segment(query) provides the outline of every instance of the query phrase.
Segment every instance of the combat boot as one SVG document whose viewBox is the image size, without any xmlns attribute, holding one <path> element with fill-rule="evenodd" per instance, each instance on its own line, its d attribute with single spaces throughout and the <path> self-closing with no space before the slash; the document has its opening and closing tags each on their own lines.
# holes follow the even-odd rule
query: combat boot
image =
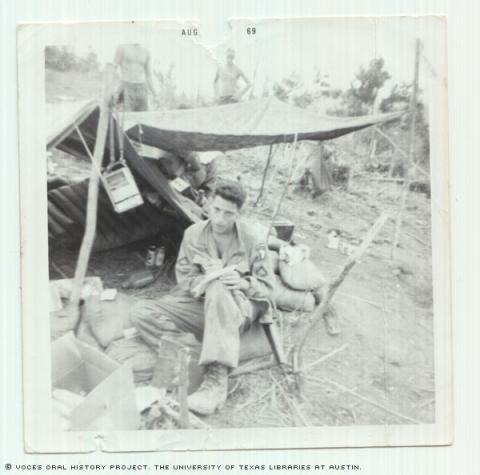
<svg viewBox="0 0 480 475">
<path fill-rule="evenodd" d="M 218 363 L 213 363 L 207 366 L 203 382 L 197 391 L 189 396 L 187 399 L 189 409 L 194 412 L 203 415 L 209 415 L 214 413 L 216 409 L 222 408 L 226 400 L 228 388 L 228 368 Z"/>
</svg>

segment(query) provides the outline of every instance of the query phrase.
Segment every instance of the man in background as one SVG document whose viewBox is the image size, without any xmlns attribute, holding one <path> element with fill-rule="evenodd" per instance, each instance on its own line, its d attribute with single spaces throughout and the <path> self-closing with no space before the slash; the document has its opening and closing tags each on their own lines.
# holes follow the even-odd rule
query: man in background
<svg viewBox="0 0 480 475">
<path fill-rule="evenodd" d="M 226 65 L 218 67 L 214 81 L 214 93 L 217 104 L 226 104 L 239 102 L 243 96 L 252 86 L 251 82 L 239 67 L 234 63 L 235 53 L 233 49 L 229 48 L 226 52 Z M 239 82 L 240 78 L 245 84 L 244 88 L 239 91 Z"/>
<path fill-rule="evenodd" d="M 144 111 L 148 110 L 148 94 L 151 93 L 155 98 L 156 94 L 153 84 L 150 62 L 150 52 L 139 43 L 119 45 L 116 50 L 114 62 L 120 74 L 121 86 L 120 84 L 119 100 L 124 102 L 125 111 Z"/>
<path fill-rule="evenodd" d="M 331 150 L 326 147 L 322 142 L 318 142 L 313 148 L 307 158 L 305 166 L 305 170 L 300 180 L 300 185 L 304 187 L 308 186 L 311 180 L 312 194 L 312 198 L 316 198 L 332 188 L 333 180 L 331 173 L 326 162 L 333 154 Z"/>
</svg>

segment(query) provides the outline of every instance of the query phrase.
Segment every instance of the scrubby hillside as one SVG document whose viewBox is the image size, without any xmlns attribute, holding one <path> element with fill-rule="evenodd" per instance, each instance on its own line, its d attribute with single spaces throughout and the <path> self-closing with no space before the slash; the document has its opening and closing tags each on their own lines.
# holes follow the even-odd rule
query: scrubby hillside
<svg viewBox="0 0 480 475">
<path fill-rule="evenodd" d="M 333 304 L 341 320 L 342 332 L 340 336 L 328 336 L 322 321 L 309 337 L 304 352 L 304 366 L 309 367 L 302 399 L 291 399 L 277 383 L 281 375 L 277 367 L 232 379 L 231 393 L 224 410 L 204 420 L 215 427 L 246 427 L 300 425 L 402 424 L 416 421 L 432 423 L 435 415 L 433 348 L 433 328 L 431 271 L 430 200 L 423 194 L 409 192 L 399 246 L 394 260 L 390 259 L 394 228 L 393 219 L 386 224 L 368 252 L 354 268 L 334 297 Z M 356 138 L 350 137 L 331 143 L 336 159 L 348 164 L 354 172 L 347 186 L 343 184 L 316 198 L 312 198 L 310 191 L 291 184 L 278 215 L 295 223 L 295 242 L 309 245 L 315 263 L 329 279 L 335 277 L 348 258 L 339 251 L 327 248 L 327 234 L 330 229 L 340 230 L 344 240 L 354 244 L 360 242 L 377 217 L 384 211 L 396 216 L 402 185 L 393 181 L 371 180 L 383 176 L 365 171 L 362 160 L 368 156 L 362 147 L 356 148 Z M 250 197 L 244 214 L 268 222 L 288 180 L 291 151 L 278 148 L 267 176 L 265 192 L 257 207 L 252 206 L 258 194 L 268 150 L 263 147 L 229 153 L 216 160 L 220 176 L 241 177 Z M 131 271 L 142 266 L 142 253 L 121 249 L 93 255 L 89 273 L 100 276 L 107 286 L 118 287 Z M 86 80 L 85 75 L 47 71 L 47 101 L 52 102 L 68 98 L 83 99 L 99 95 L 101 80 L 96 72 Z M 282 328 L 286 347 L 294 342 L 299 332 L 314 316 L 293 311 L 282 315 Z M 75 261 L 73 252 L 56 256 L 57 265 L 67 274 L 71 274 Z M 154 296 L 166 291 L 172 282 L 158 281 L 155 285 L 141 291 L 141 295 Z M 295 156 L 296 164 L 308 153 L 308 145 L 300 145 Z"/>
</svg>

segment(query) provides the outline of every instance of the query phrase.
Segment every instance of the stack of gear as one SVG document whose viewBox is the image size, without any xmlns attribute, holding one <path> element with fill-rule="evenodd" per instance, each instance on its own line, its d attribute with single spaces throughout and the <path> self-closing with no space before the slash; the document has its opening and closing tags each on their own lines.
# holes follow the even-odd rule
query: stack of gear
<svg viewBox="0 0 480 475">
<path fill-rule="evenodd" d="M 196 200 L 197 196 L 196 190 L 204 190 L 208 196 L 212 190 L 216 172 L 214 162 L 206 163 L 202 163 L 197 153 L 188 151 L 182 152 L 170 152 L 157 149 L 155 160 L 162 173 L 169 179 L 172 186 L 184 195 Z M 138 150 L 142 154 L 143 148 Z M 149 156 L 141 155 L 148 159 Z"/>
<path fill-rule="evenodd" d="M 149 381 L 152 377 L 157 358 L 155 351 L 148 346 L 137 334 L 131 323 L 129 312 L 134 299 L 128 295 L 118 294 L 114 301 L 102 301 L 97 298 L 93 297 L 86 300 L 82 310 L 82 325 L 86 329 L 78 335 L 83 338 L 90 333 L 98 343 L 101 349 L 111 358 L 119 363 L 130 362 L 132 369 L 135 383 L 144 383 Z"/>
<path fill-rule="evenodd" d="M 273 296 L 273 300 L 278 309 L 290 312 L 295 311 L 312 312 L 319 302 L 323 286 L 327 283 L 321 272 L 310 259 L 310 250 L 307 246 L 302 244 L 298 245 L 288 244 L 292 237 L 294 230 L 294 224 L 287 220 L 276 220 L 270 229 L 262 223 L 252 220 L 246 220 L 253 233 L 257 234 L 259 241 L 268 242 L 270 260 L 275 276 L 275 284 Z"/>
<path fill-rule="evenodd" d="M 144 382 L 150 380 L 153 374 L 153 370 L 157 357 L 154 351 L 139 337 L 135 333 L 129 318 L 129 310 L 132 304 L 132 297 L 118 293 L 114 300 L 101 300 L 101 292 L 83 292 L 82 303 L 80 309 L 80 318 L 78 322 L 64 314 L 63 308 L 59 308 L 51 312 L 51 339 L 56 340 L 70 331 L 75 331 L 77 339 L 95 348 L 104 352 L 110 357 L 120 363 L 127 361 L 131 362 L 135 383 Z M 71 282 L 70 278 L 63 281 L 55 281 L 51 287 L 55 289 L 67 288 L 65 282 Z M 87 278 L 88 282 L 101 283 L 100 278 Z"/>
<path fill-rule="evenodd" d="M 170 322 L 165 322 L 165 330 L 162 334 L 162 343 L 160 348 L 154 348 L 152 344 L 139 336 L 130 319 L 130 311 L 137 298 L 117 292 L 114 300 L 101 300 L 102 284 L 100 278 L 87 278 L 82 297 L 79 322 L 65 316 L 61 302 L 56 306 L 52 306 L 51 319 L 51 339 L 56 340 L 66 333 L 74 331 L 79 340 L 103 352 L 112 359 L 122 364 L 127 362 L 131 365 L 135 384 L 151 384 L 161 387 L 171 387 L 177 372 L 176 364 L 178 348 L 185 348 L 190 355 L 189 374 L 189 392 L 193 392 L 202 381 L 203 368 L 197 364 L 202 344 L 191 335 L 178 332 Z M 255 323 L 241 336 L 240 353 L 240 360 L 243 361 L 270 354 L 271 349 L 259 323 Z M 53 281 L 50 286 L 54 289 L 52 303 L 59 298 L 67 299 L 71 288 L 71 279 L 60 281 Z M 56 290 L 60 289 L 60 298 Z M 91 286 L 95 291 L 90 291 Z"/>
<path fill-rule="evenodd" d="M 66 332 L 74 330 L 78 339 L 102 351 L 112 359 L 122 364 L 127 362 L 131 365 L 135 384 L 151 384 L 165 388 L 174 387 L 178 373 L 178 349 L 186 350 L 190 354 L 189 373 L 189 392 L 193 392 L 201 382 L 203 375 L 202 368 L 197 363 L 202 343 L 192 335 L 180 333 L 171 322 L 166 321 L 159 348 L 157 339 L 153 339 L 154 344 L 141 338 L 134 327 L 130 318 L 130 310 L 137 299 L 128 295 L 117 293 L 113 300 L 102 300 L 103 287 L 100 278 L 88 278 L 82 297 L 80 322 L 72 321 L 62 315 L 62 305 L 59 300 L 52 308 L 52 339 L 56 339 Z M 315 296 L 325 282 L 321 273 L 309 259 L 310 255 L 308 247 L 304 245 L 291 246 L 273 237 L 268 241 L 279 246 L 279 252 L 269 251 L 276 276 L 276 285 L 273 298 L 278 308 L 287 311 L 313 311 L 318 302 Z M 248 330 L 241 335 L 240 354 L 240 361 L 271 354 L 271 349 L 260 322 L 255 321 Z M 55 282 L 54 289 L 61 289 L 61 297 L 67 297 L 71 289 L 71 280 Z M 144 301 L 145 311 L 149 311 L 148 302 Z M 259 232 L 269 232 L 260 226 Z"/>
<path fill-rule="evenodd" d="M 274 301 L 279 309 L 287 311 L 300 311 L 309 312 L 313 311 L 318 302 L 317 296 L 326 282 L 319 269 L 310 261 L 310 251 L 308 247 L 304 245 L 298 245 L 296 246 L 282 246 L 278 253 L 274 251 L 270 251 L 271 258 L 276 280 L 276 285 L 274 291 Z"/>
</svg>

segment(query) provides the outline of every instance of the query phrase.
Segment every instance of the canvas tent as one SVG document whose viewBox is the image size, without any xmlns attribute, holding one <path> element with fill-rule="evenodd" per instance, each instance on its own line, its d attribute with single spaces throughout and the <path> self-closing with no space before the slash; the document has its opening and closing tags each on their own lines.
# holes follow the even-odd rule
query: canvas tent
<svg viewBox="0 0 480 475">
<path fill-rule="evenodd" d="M 144 205 L 121 214 L 115 213 L 103 187 L 100 188 L 98 212 L 99 217 L 94 248 L 98 250 L 111 248 L 141 239 L 172 226 L 174 222 L 183 227 L 202 218 L 202 210 L 191 200 L 174 189 L 155 161 L 140 156 L 132 141 L 169 151 L 221 151 L 293 141 L 296 135 L 298 140 L 324 140 L 334 138 L 382 122 L 398 118 L 401 113 L 352 118 L 320 117 L 309 112 L 283 103 L 275 98 L 266 98 L 243 103 L 184 110 L 124 113 L 124 156 L 142 194 L 157 193 L 165 204 L 161 209 L 145 200 Z M 48 104 L 46 108 L 47 149 L 57 148 L 74 156 L 89 160 L 86 146 L 93 154 L 100 109 L 96 100 L 77 103 Z M 59 187 L 48 192 L 49 216 L 49 239 L 53 246 L 59 244 L 71 246 L 79 245 L 85 222 L 88 180 L 78 183 Z M 107 141 L 103 159 L 104 164 L 108 163 L 110 152 Z M 118 136 L 114 134 L 115 151 L 119 146 Z"/>
<path fill-rule="evenodd" d="M 124 136 L 124 157 L 142 194 L 159 194 L 166 207 L 158 207 L 145 200 L 143 205 L 121 214 L 115 213 L 103 186 L 99 188 L 98 221 L 94 250 L 101 250 L 115 247 L 142 239 L 158 232 L 163 228 L 177 226 L 183 227 L 202 218 L 202 211 L 193 201 L 187 198 L 170 186 L 169 181 L 154 162 L 140 157 L 131 142 Z M 47 149 L 56 148 L 75 156 L 89 161 L 89 155 L 84 144 L 93 153 L 99 116 L 99 105 L 94 101 L 92 102 L 49 104 L 46 106 L 47 142 Z M 59 245 L 65 247 L 79 247 L 85 223 L 88 183 L 87 179 L 78 183 L 63 186 L 48 191 L 49 223 L 49 239 L 52 249 Z M 103 159 L 104 164 L 108 163 L 110 152 L 107 141 Z M 113 134 L 115 147 L 118 153 L 119 142 L 117 134 Z"/>
</svg>

